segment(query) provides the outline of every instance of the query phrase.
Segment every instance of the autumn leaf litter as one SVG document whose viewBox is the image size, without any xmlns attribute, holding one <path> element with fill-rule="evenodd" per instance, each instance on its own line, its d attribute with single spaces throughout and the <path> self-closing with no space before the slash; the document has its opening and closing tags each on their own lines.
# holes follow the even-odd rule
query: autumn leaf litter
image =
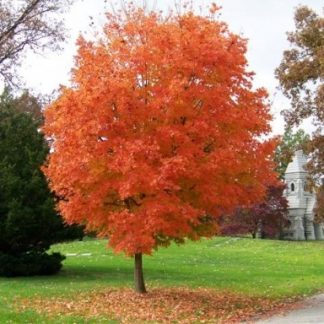
<svg viewBox="0 0 324 324">
<path fill-rule="evenodd" d="M 156 323 L 235 323 L 239 321 L 248 321 L 252 318 L 267 313 L 277 312 L 292 307 L 292 300 L 285 302 L 279 300 L 261 297 L 255 297 L 203 288 L 194 289 L 184 288 L 153 288 L 146 294 L 140 295 L 128 288 L 109 288 L 98 292 L 82 293 L 73 298 L 62 297 L 23 299 L 17 300 L 17 308 L 21 310 L 33 309 L 40 313 L 50 316 L 70 315 L 88 318 L 105 317 L 116 320 L 122 323 L 141 323 L 145 322 Z"/>
</svg>

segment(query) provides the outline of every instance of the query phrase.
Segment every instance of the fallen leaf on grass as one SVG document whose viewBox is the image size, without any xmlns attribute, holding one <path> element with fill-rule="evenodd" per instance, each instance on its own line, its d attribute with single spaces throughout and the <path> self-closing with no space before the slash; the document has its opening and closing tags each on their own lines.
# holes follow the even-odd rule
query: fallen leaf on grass
<svg viewBox="0 0 324 324">
<path fill-rule="evenodd" d="M 61 314 L 68 315 L 79 315 L 87 318 L 100 316 L 104 316 L 110 319 L 115 319 L 123 323 L 141 323 L 145 322 L 170 323 L 174 322 L 179 323 L 236 323 L 240 321 L 247 321 L 255 316 L 278 309 L 283 309 L 287 307 L 287 304 L 281 301 L 273 299 L 261 297 L 253 297 L 234 293 L 201 288 L 197 289 L 181 288 L 158 288 L 152 289 L 146 294 L 142 295 L 136 294 L 133 290 L 124 288 L 116 289 L 111 288 L 97 292 L 85 293 L 77 295 L 74 299 L 60 298 L 48 298 L 22 299 L 17 302 L 18 308 L 23 309 L 34 309 L 40 313 L 45 313 L 51 316 L 56 316 Z"/>
</svg>

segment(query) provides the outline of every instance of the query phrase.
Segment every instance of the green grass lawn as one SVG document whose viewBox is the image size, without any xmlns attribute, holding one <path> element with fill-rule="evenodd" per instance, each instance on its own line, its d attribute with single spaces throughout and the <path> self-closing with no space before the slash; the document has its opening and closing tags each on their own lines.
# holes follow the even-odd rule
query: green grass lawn
<svg viewBox="0 0 324 324">
<path fill-rule="evenodd" d="M 251 295 L 281 298 L 299 295 L 308 295 L 324 289 L 324 242 L 296 242 L 257 240 L 237 238 L 226 238 L 220 237 L 215 239 L 175 246 L 160 250 L 151 257 L 144 257 L 144 270 L 147 287 L 166 286 L 206 287 L 243 293 Z M 90 290 L 97 290 L 109 287 L 133 287 L 133 260 L 120 256 L 115 256 L 112 251 L 105 248 L 107 241 L 97 240 L 83 241 L 56 245 L 52 249 L 68 255 L 62 270 L 58 275 L 49 277 L 13 278 L 0 278 L 0 323 L 83 323 L 82 318 L 72 317 L 62 317 L 58 319 L 49 319 L 32 311 L 17 312 L 14 307 L 16 298 L 32 298 L 38 296 L 50 297 L 55 296 L 67 296 Z M 85 323 L 92 323 L 88 319 Z M 101 321 L 96 319 L 96 323 Z"/>
</svg>

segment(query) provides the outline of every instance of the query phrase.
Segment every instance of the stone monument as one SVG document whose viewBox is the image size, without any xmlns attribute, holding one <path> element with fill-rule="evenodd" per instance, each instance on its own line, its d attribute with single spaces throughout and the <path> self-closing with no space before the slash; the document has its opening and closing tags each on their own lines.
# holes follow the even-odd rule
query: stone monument
<svg viewBox="0 0 324 324">
<path fill-rule="evenodd" d="M 308 189 L 307 180 L 308 173 L 304 168 L 307 162 L 307 156 L 303 154 L 303 150 L 299 150 L 295 154 L 291 163 L 290 162 L 285 173 L 285 181 L 287 185 L 287 188 L 284 193 L 288 201 L 288 205 L 289 213 L 288 217 L 291 225 L 286 229 L 284 238 L 288 239 L 295 240 L 324 240 L 324 228 L 323 223 L 318 224 L 314 222 L 314 209 L 316 202 L 316 194 Z"/>
</svg>

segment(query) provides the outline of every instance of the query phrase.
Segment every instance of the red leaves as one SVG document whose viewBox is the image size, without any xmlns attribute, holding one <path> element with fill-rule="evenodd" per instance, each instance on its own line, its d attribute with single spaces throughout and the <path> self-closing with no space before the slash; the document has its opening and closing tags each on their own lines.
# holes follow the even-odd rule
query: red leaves
<svg viewBox="0 0 324 324">
<path fill-rule="evenodd" d="M 72 72 L 74 84 L 71 89 L 63 89 L 59 98 L 46 109 L 44 132 L 54 140 L 54 149 L 44 170 L 50 180 L 51 188 L 66 199 L 60 202 L 59 208 L 68 222 L 86 223 L 89 229 L 98 231 L 101 236 L 110 236 L 109 244 L 116 250 L 131 255 L 139 251 L 149 253 L 160 245 L 166 245 L 173 241 L 216 234 L 215 217 L 240 205 L 249 205 L 263 197 L 266 183 L 273 180 L 271 156 L 273 148 L 272 141 L 260 143 L 259 137 L 269 131 L 269 108 L 265 102 L 266 95 L 263 90 L 252 91 L 251 73 L 246 70 L 246 41 L 228 31 L 226 24 L 190 13 L 165 19 L 159 14 L 147 14 L 131 7 L 126 21 L 115 15 L 108 15 L 109 22 L 105 29 L 105 38 L 95 43 L 78 40 L 79 51 L 75 67 Z"/>
<path fill-rule="evenodd" d="M 254 238 L 258 231 L 261 231 L 262 236 L 274 238 L 278 236 L 288 224 L 287 216 L 288 210 L 288 204 L 287 199 L 282 195 L 286 185 L 278 181 L 278 183 L 268 187 L 266 196 L 264 201 L 258 203 L 249 208 L 239 207 L 232 215 L 224 216 L 221 222 L 221 232 L 225 235 L 251 233 Z"/>
</svg>

